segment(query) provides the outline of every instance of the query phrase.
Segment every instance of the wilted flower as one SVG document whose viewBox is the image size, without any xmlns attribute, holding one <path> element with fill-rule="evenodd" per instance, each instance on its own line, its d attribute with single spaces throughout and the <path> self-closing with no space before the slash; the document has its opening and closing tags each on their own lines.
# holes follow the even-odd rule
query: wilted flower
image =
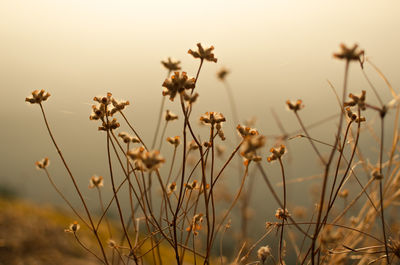
<svg viewBox="0 0 400 265">
<path fill-rule="evenodd" d="M 270 255 L 271 257 L 271 248 L 267 245 L 265 246 L 263 246 L 259 248 L 257 252 L 257 257 L 262 261 L 263 265 L 265 261 Z"/>
<path fill-rule="evenodd" d="M 112 97 L 112 93 L 108 92 L 106 96 L 100 97 L 94 97 L 93 100 L 96 101 L 101 104 L 108 105 L 111 103 Z"/>
<path fill-rule="evenodd" d="M 50 94 L 51 93 L 46 92 L 42 89 L 43 90 L 35 90 L 31 93 L 32 95 L 32 97 L 28 98 L 25 99 L 25 101 L 30 103 L 33 104 L 41 104 L 42 101 L 46 101 L 49 98 Z"/>
<path fill-rule="evenodd" d="M 175 72 L 170 78 L 166 79 L 162 85 L 164 88 L 163 92 L 163 96 L 165 96 L 169 95 L 170 100 L 173 101 L 177 93 L 181 93 L 186 89 L 194 89 L 195 85 L 195 78 L 191 78 L 189 79 L 186 73 L 187 72 Z"/>
<path fill-rule="evenodd" d="M 365 102 L 366 96 L 366 91 L 364 90 L 362 90 L 362 92 L 360 96 L 357 96 L 351 93 L 350 92 L 349 97 L 352 99 L 349 101 L 344 103 L 344 106 L 353 106 L 358 105 L 361 110 L 365 110 L 366 108 Z"/>
<path fill-rule="evenodd" d="M 285 146 L 283 145 L 281 145 L 278 150 L 278 148 L 271 148 L 270 150 L 271 154 L 272 155 L 268 156 L 267 160 L 268 162 L 272 162 L 273 161 L 281 158 L 281 157 L 285 152 Z"/>
<path fill-rule="evenodd" d="M 70 233 L 76 233 L 80 228 L 80 224 L 79 226 L 78 222 L 74 221 L 71 225 L 70 223 L 70 226 L 66 229 L 63 231 Z"/>
<path fill-rule="evenodd" d="M 92 113 L 89 118 L 91 120 L 104 120 L 106 112 L 106 108 L 104 104 L 100 104 L 99 106 L 93 105 L 92 106 Z"/>
<path fill-rule="evenodd" d="M 180 144 L 180 137 L 178 136 L 174 136 L 176 137 L 169 137 L 167 138 L 167 142 L 168 142 L 176 147 Z"/>
<path fill-rule="evenodd" d="M 348 107 L 347 109 L 346 107 L 346 112 L 348 117 L 353 121 L 357 122 L 357 123 L 361 122 L 365 122 L 366 121 L 365 117 L 362 117 L 361 115 L 360 119 L 356 113 L 355 113 Z"/>
<path fill-rule="evenodd" d="M 198 188 L 199 185 L 198 184 L 197 180 L 193 180 L 193 181 L 192 183 L 188 183 L 184 185 L 186 189 L 190 190 L 194 190 L 194 189 Z"/>
<path fill-rule="evenodd" d="M 227 120 L 225 118 L 221 113 L 217 112 L 207 112 L 200 117 L 200 121 L 206 124 L 210 124 L 212 125 L 224 122 Z"/>
<path fill-rule="evenodd" d="M 39 161 L 36 161 L 35 164 L 38 170 L 39 169 L 44 169 L 48 167 L 50 163 L 49 159 L 46 157 Z"/>
<path fill-rule="evenodd" d="M 342 44 L 340 44 L 341 51 L 339 53 L 335 53 L 332 55 L 336 58 L 340 59 L 344 59 L 348 61 L 355 60 L 359 61 L 361 56 L 365 53 L 364 52 L 363 50 L 358 50 L 358 45 L 356 44 L 354 44 L 352 48 L 348 48 L 346 45 Z"/>
<path fill-rule="evenodd" d="M 170 121 L 177 120 L 178 118 L 178 116 L 170 111 L 171 110 L 166 110 L 165 119 L 167 122 Z"/>
<path fill-rule="evenodd" d="M 124 143 L 131 143 L 129 142 L 136 143 L 140 143 L 140 140 L 136 137 L 132 136 L 126 132 L 122 132 L 117 135 L 122 139 Z"/>
<path fill-rule="evenodd" d="M 183 95 L 183 99 L 190 105 L 194 103 L 197 99 L 199 95 L 198 93 L 191 94 L 187 94 L 185 91 L 181 94 Z"/>
<path fill-rule="evenodd" d="M 104 186 L 103 182 L 103 178 L 102 176 L 98 176 L 94 175 L 90 178 L 89 183 L 89 187 L 90 189 L 103 187 Z"/>
<path fill-rule="evenodd" d="M 217 58 L 215 58 L 213 53 L 211 52 L 215 49 L 214 48 L 213 46 L 208 47 L 210 48 L 204 49 L 200 43 L 197 44 L 198 50 L 196 51 L 189 49 L 188 52 L 190 54 L 195 58 L 199 58 L 202 60 L 212 61 L 216 63 L 217 62 Z"/>
<path fill-rule="evenodd" d="M 171 57 L 168 57 L 167 60 L 161 61 L 162 65 L 168 70 L 171 72 L 174 71 L 181 70 L 181 67 L 178 65 L 182 62 L 178 60 L 172 60 Z"/>
<path fill-rule="evenodd" d="M 221 68 L 217 73 L 217 76 L 219 80 L 224 81 L 225 81 L 226 76 L 231 72 L 225 68 Z"/>
<path fill-rule="evenodd" d="M 193 139 L 189 144 L 188 147 L 189 151 L 198 149 L 199 148 L 197 144 Z"/>
<path fill-rule="evenodd" d="M 302 104 L 302 100 L 298 100 L 295 102 L 293 102 L 289 100 L 287 100 L 286 103 L 289 109 L 290 110 L 294 110 L 292 111 L 296 112 L 300 110 L 304 107 Z"/>
</svg>

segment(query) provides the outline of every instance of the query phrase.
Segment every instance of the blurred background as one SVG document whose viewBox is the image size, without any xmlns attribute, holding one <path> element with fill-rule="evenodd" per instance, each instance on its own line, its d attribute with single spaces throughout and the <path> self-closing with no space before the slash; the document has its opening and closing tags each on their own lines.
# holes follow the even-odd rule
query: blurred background
<svg viewBox="0 0 400 265">
<path fill-rule="evenodd" d="M 96 174 L 106 176 L 106 190 L 111 191 L 107 177 L 105 134 L 97 131 L 98 123 L 89 120 L 93 97 L 111 92 L 117 98 L 131 101 L 126 114 L 146 142 L 152 141 L 161 100 L 162 84 L 167 74 L 160 61 L 170 57 L 180 60 L 182 69 L 194 77 L 200 61 L 187 54 L 188 49 L 195 49 L 198 42 L 207 47 L 213 44 L 218 63 L 204 62 L 196 89 L 200 96 L 192 114 L 193 124 L 205 111 L 220 111 L 228 118 L 225 132 L 230 143 L 236 143 L 233 118 L 224 85 L 217 80 L 216 73 L 222 66 L 230 70 L 227 80 L 231 86 L 241 122 L 255 117 L 255 126 L 262 134 L 275 135 L 280 133 L 270 109 L 275 111 L 288 132 L 298 130 L 299 126 L 293 114 L 285 110 L 285 100 L 302 98 L 305 108 L 300 114 L 307 125 L 338 113 L 338 107 L 335 96 L 327 81 L 331 82 L 340 93 L 343 80 L 344 62 L 333 59 L 332 54 L 339 51 L 339 44 L 344 43 L 350 46 L 356 43 L 366 52 L 366 56 L 380 68 L 396 90 L 400 83 L 400 46 L 398 13 L 400 2 L 363 0 L 353 1 L 304 1 L 284 0 L 278 1 L 240 0 L 222 1 L 172 1 L 38 0 L 6 0 L 0 2 L 0 87 L 4 100 L 0 106 L 2 123 L 1 132 L 0 186 L 3 194 L 11 194 L 43 204 L 65 205 L 51 188 L 43 172 L 35 171 L 34 162 L 48 156 L 52 163 L 49 169 L 58 185 L 72 201 L 77 198 L 68 177 L 46 132 L 38 106 L 28 104 L 23 101 L 35 89 L 44 89 L 53 95 L 44 104 L 51 126 L 61 148 L 87 198 L 92 205 L 97 205 L 94 194 L 85 188 L 91 175 Z M 294 179 L 320 173 L 318 162 L 305 139 L 294 139 L 288 152 L 295 156 L 288 170 L 288 179 Z M 271 216 L 277 207 L 264 184 L 256 186 L 252 202 L 260 215 L 253 218 L 255 230 L 262 229 L 267 216 Z M 365 88 L 370 103 L 377 102 L 358 64 L 354 63 L 350 68 L 349 91 L 357 94 Z M 333 142 L 337 120 L 332 121 L 309 132 L 323 141 Z M 389 89 L 370 66 L 366 65 L 365 71 L 378 90 L 385 103 L 391 99 Z M 287 200 L 312 205 L 313 201 L 308 189 L 288 188 L 292 190 Z M 166 136 L 174 136 L 180 133 L 181 120 L 168 128 Z M 279 168 L 275 165 L 269 165 L 274 184 L 280 181 Z M 377 147 L 364 137 L 365 151 L 375 153 Z M 165 106 L 180 115 L 178 103 L 167 101 Z M 237 189 L 238 181 L 236 175 L 231 185 L 232 190 Z M 264 153 L 275 143 L 270 137 Z M 375 119 L 376 114 L 368 111 L 367 119 Z M 169 148 L 165 145 L 164 157 L 168 157 Z M 228 144 L 226 148 L 228 155 L 233 147 Z"/>
</svg>

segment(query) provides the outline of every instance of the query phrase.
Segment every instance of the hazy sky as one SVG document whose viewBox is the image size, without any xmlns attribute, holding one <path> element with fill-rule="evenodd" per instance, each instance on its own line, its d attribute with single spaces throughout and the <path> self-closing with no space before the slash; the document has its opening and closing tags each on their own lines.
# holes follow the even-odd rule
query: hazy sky
<svg viewBox="0 0 400 265">
<path fill-rule="evenodd" d="M 284 100 L 302 98 L 307 106 L 303 113 L 307 121 L 311 122 L 337 112 L 337 103 L 325 80 L 330 79 L 336 87 L 341 88 L 343 73 L 343 62 L 332 59 L 332 53 L 338 51 L 340 42 L 349 44 L 358 43 L 389 78 L 395 89 L 400 85 L 400 37 L 399 1 L 372 1 L 368 0 L 350 1 L 277 1 L 216 1 L 175 1 L 35 0 L 1 0 L 0 5 L 0 87 L 4 100 L 0 107 L 2 122 L 1 139 L 0 182 L 21 186 L 25 195 L 42 201 L 50 199 L 48 193 L 42 191 L 51 189 L 45 177 L 34 169 L 33 162 L 47 156 L 54 160 L 53 169 L 62 188 L 68 182 L 51 145 L 40 116 L 39 108 L 25 103 L 24 99 L 34 89 L 43 88 L 53 94 L 45 104 L 54 133 L 83 186 L 87 185 L 87 180 L 92 173 L 105 174 L 105 136 L 97 131 L 97 123 L 88 120 L 93 97 L 111 91 L 116 97 L 132 101 L 127 113 L 147 141 L 151 141 L 161 97 L 162 84 L 166 74 L 159 61 L 169 56 L 182 60 L 183 69 L 194 77 L 199 62 L 186 53 L 199 42 L 214 46 L 218 64 L 206 62 L 198 82 L 199 99 L 193 117 L 206 111 L 221 111 L 230 119 L 230 111 L 223 85 L 216 80 L 215 73 L 222 65 L 232 70 L 228 79 L 233 89 L 241 119 L 257 116 L 259 129 L 266 134 L 278 132 L 270 114 L 271 107 L 277 111 L 289 130 L 299 128 L 292 115 L 284 110 Z M 364 88 L 373 96 L 355 63 L 351 69 L 350 90 L 357 93 Z M 367 66 L 366 70 L 386 101 L 391 95 L 371 67 Z M 176 104 L 168 102 L 167 107 L 179 112 Z"/>
</svg>

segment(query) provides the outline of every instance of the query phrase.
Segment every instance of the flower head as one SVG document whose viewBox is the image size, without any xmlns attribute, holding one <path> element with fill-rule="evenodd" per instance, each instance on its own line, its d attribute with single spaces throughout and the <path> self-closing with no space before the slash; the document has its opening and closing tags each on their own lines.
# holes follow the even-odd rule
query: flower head
<svg viewBox="0 0 400 265">
<path fill-rule="evenodd" d="M 215 47 L 211 46 L 208 48 L 204 49 L 201 44 L 202 43 L 198 43 L 197 46 L 198 47 L 197 51 L 194 51 L 190 49 L 188 51 L 189 55 L 190 54 L 195 58 L 199 58 L 202 60 L 212 61 L 216 63 L 217 62 L 217 58 L 215 58 L 213 52 L 214 48 Z"/>
<path fill-rule="evenodd" d="M 127 106 L 131 103 L 128 101 L 118 101 L 114 98 L 112 96 L 111 100 L 111 104 L 112 102 L 113 107 L 110 111 L 111 116 L 112 115 L 119 111 L 123 110 L 125 107 L 126 106 Z"/>
<path fill-rule="evenodd" d="M 98 127 L 98 130 L 102 131 L 113 130 L 114 130 L 120 127 L 120 123 L 114 118 L 114 119 L 106 121 L 103 121 L 102 126 Z"/>
<path fill-rule="evenodd" d="M 28 98 L 28 97 L 24 100 L 32 104 L 41 104 L 42 101 L 46 101 L 50 96 L 50 93 L 46 92 L 42 89 L 43 90 L 35 90 L 31 93 L 32 95 L 32 97 Z"/>
<path fill-rule="evenodd" d="M 39 169 L 44 169 L 48 167 L 50 163 L 49 159 L 46 157 L 39 161 L 36 161 L 35 164 L 38 170 Z"/>
<path fill-rule="evenodd" d="M 90 178 L 89 183 L 89 187 L 90 189 L 103 187 L 104 186 L 103 182 L 103 178 L 102 176 L 98 176 L 94 175 Z"/>
<path fill-rule="evenodd" d="M 161 156 L 159 150 L 145 151 L 144 147 L 139 147 L 128 151 L 127 153 L 128 157 L 134 161 L 137 168 L 144 171 L 150 171 L 158 169 L 165 161 L 165 159 Z"/>
<path fill-rule="evenodd" d="M 265 145 L 265 136 L 259 135 L 249 135 L 244 138 L 243 143 L 241 146 L 240 150 L 240 154 L 244 157 L 245 161 L 245 164 L 249 162 L 250 161 L 260 161 L 261 157 L 257 154 L 257 150 Z"/>
<path fill-rule="evenodd" d="M 213 125 L 221 123 L 226 121 L 225 117 L 221 114 L 223 113 L 215 112 L 207 112 L 200 117 L 200 121 L 205 124 L 209 124 Z"/>
<path fill-rule="evenodd" d="M 167 141 L 168 142 L 176 147 L 180 144 L 180 137 L 178 136 L 174 136 L 176 137 L 169 137 L 166 139 Z"/>
<path fill-rule="evenodd" d="M 264 265 L 265 260 L 269 257 L 271 256 L 271 248 L 267 245 L 265 246 L 263 246 L 259 248 L 257 252 L 257 256 L 261 261 Z"/>
<path fill-rule="evenodd" d="M 293 102 L 289 100 L 286 101 L 287 107 L 288 105 L 289 110 L 291 110 L 295 112 L 296 112 L 302 109 L 305 106 L 302 103 L 302 99 L 301 101 L 300 99 L 295 102 Z"/>
<path fill-rule="evenodd" d="M 168 57 L 166 60 L 162 61 L 161 62 L 161 63 L 165 68 L 171 72 L 174 71 L 181 70 L 181 67 L 178 65 L 182 62 L 178 60 L 174 60 L 170 58 L 172 57 Z"/>
<path fill-rule="evenodd" d="M 349 61 L 353 60 L 360 61 L 361 56 L 364 55 L 364 50 L 358 50 L 358 45 L 356 44 L 354 44 L 352 48 L 348 48 L 345 44 L 340 44 L 341 51 L 333 54 L 334 58 L 341 59 L 343 59 Z"/>
<path fill-rule="evenodd" d="M 271 154 L 267 159 L 268 162 L 271 162 L 275 160 L 280 159 L 283 154 L 285 153 L 286 149 L 284 145 L 282 145 L 278 148 L 271 148 L 270 150 Z"/>
<path fill-rule="evenodd" d="M 194 235 L 198 235 L 198 231 L 201 230 L 202 227 L 201 224 L 203 221 L 203 215 L 201 212 L 200 214 L 196 214 L 192 219 L 192 222 L 190 226 L 186 228 L 186 231 L 191 232 L 193 232 Z"/>
<path fill-rule="evenodd" d="M 167 190 L 167 194 L 169 195 L 173 193 L 176 189 L 176 184 L 177 183 L 173 182 L 169 184 L 168 183 Z"/>
<path fill-rule="evenodd" d="M 221 81 L 225 81 L 226 76 L 231 72 L 229 70 L 225 68 L 221 68 L 217 73 L 217 78 Z"/>
<path fill-rule="evenodd" d="M 361 110 L 365 110 L 366 108 L 365 102 L 366 98 L 366 91 L 364 90 L 363 89 L 361 95 L 357 96 L 351 93 L 350 92 L 349 97 L 352 99 L 349 101 L 344 103 L 344 106 L 354 106 L 358 105 L 359 106 Z"/>
<path fill-rule="evenodd" d="M 170 100 L 173 101 L 177 94 L 178 93 L 183 93 L 185 89 L 194 89 L 195 85 L 195 78 L 189 78 L 186 73 L 187 72 L 175 72 L 170 78 L 166 79 L 162 85 L 164 88 L 163 92 L 163 96 L 165 96 L 169 95 Z"/>
<path fill-rule="evenodd" d="M 280 220 L 286 220 L 290 215 L 287 209 L 283 210 L 284 209 L 280 208 L 276 210 L 275 217 Z"/>
<path fill-rule="evenodd" d="M 247 136 L 251 136 L 258 135 L 258 131 L 256 129 L 248 127 L 249 126 L 238 125 L 237 128 L 237 130 L 240 136 L 244 138 Z"/>
<path fill-rule="evenodd" d="M 122 139 L 122 141 L 125 143 L 131 143 L 129 142 L 136 143 L 140 143 L 140 140 L 136 137 L 132 136 L 126 132 L 122 132 L 117 135 Z"/>
<path fill-rule="evenodd" d="M 70 224 L 68 228 L 64 230 L 65 232 L 70 233 L 76 233 L 80 228 L 80 226 L 78 222 L 76 221 L 75 221 L 71 224 Z"/>
<path fill-rule="evenodd" d="M 166 110 L 165 116 L 165 120 L 168 122 L 169 121 L 177 120 L 178 118 L 178 116 L 170 111 L 171 110 Z"/>
</svg>

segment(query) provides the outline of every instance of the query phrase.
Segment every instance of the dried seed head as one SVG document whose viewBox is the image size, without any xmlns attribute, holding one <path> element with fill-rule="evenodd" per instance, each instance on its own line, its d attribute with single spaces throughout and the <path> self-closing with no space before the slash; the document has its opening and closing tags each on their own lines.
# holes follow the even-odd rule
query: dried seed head
<svg viewBox="0 0 400 265">
<path fill-rule="evenodd" d="M 274 161 L 281 158 L 284 153 L 285 153 L 286 149 L 284 145 L 282 145 L 278 148 L 271 148 L 270 150 L 271 154 L 272 155 L 268 156 L 267 161 L 270 162 Z"/>
<path fill-rule="evenodd" d="M 169 95 L 169 98 L 172 102 L 178 93 L 183 93 L 185 89 L 194 89 L 195 87 L 195 78 L 189 78 L 186 73 L 187 72 L 175 72 L 170 78 L 166 79 L 162 85 L 164 89 L 162 93 L 164 97 L 165 96 Z"/>
<path fill-rule="evenodd" d="M 219 124 L 226 121 L 225 117 L 221 114 L 223 113 L 215 112 L 207 112 L 200 117 L 200 121 L 205 124 L 209 124 L 213 126 L 213 125 L 218 124 Z"/>
<path fill-rule="evenodd" d="M 186 189 L 191 190 L 197 189 L 199 185 L 198 184 L 197 180 L 193 180 L 193 181 L 192 183 L 188 183 L 184 185 Z"/>
<path fill-rule="evenodd" d="M 180 63 L 182 62 L 178 60 L 174 60 L 170 58 L 172 57 L 168 57 L 166 60 L 162 61 L 161 62 L 161 63 L 166 69 L 170 71 L 170 72 L 175 71 L 181 70 Z"/>
<path fill-rule="evenodd" d="M 248 163 L 248 161 L 260 161 L 261 157 L 257 155 L 256 151 L 265 145 L 265 136 L 259 135 L 250 135 L 245 137 L 240 149 L 240 154 L 244 157 L 245 161 L 245 163 Z"/>
<path fill-rule="evenodd" d="M 136 143 L 140 143 L 140 140 L 136 137 L 132 136 L 126 132 L 122 132 L 118 134 L 118 137 L 120 137 L 124 143 L 131 143 L 129 142 Z"/>
<path fill-rule="evenodd" d="M 333 54 L 334 58 L 347 60 L 348 61 L 356 60 L 357 61 L 361 61 L 361 56 L 364 55 L 364 50 L 358 50 L 358 45 L 356 44 L 354 44 L 352 48 L 348 48 L 345 44 L 340 44 L 340 47 L 341 51 Z"/>
<path fill-rule="evenodd" d="M 108 92 L 106 96 L 96 97 L 93 98 L 93 100 L 98 102 L 99 104 L 103 104 L 107 106 L 107 105 L 111 104 L 112 94 L 113 93 Z"/>
<path fill-rule="evenodd" d="M 217 78 L 222 81 L 225 81 L 226 76 L 231 72 L 229 70 L 225 68 L 221 68 L 217 73 Z"/>
<path fill-rule="evenodd" d="M 103 187 L 104 186 L 103 182 L 103 178 L 102 176 L 98 176 L 94 175 L 90 178 L 89 183 L 89 187 L 90 189 Z"/>
<path fill-rule="evenodd" d="M 188 51 L 189 55 L 190 54 L 195 58 L 199 58 L 202 60 L 212 61 L 216 63 L 217 62 L 217 58 L 215 58 L 213 52 L 214 48 L 215 47 L 211 46 L 208 48 L 204 49 L 201 44 L 202 43 L 198 43 L 197 46 L 198 47 L 197 51 L 194 51 L 190 49 Z"/>
<path fill-rule="evenodd" d="M 303 107 L 304 109 L 304 105 L 302 104 L 302 100 L 299 99 L 295 102 L 293 102 L 289 100 L 286 101 L 287 107 L 288 105 L 289 110 L 291 110 L 295 112 L 296 112 L 302 109 Z"/>
<path fill-rule="evenodd" d="M 165 119 L 167 122 L 170 121 L 177 120 L 178 118 L 178 116 L 170 111 L 171 110 L 166 110 Z"/>
<path fill-rule="evenodd" d="M 353 106 L 358 105 L 361 110 L 365 110 L 366 108 L 365 102 L 366 96 L 366 91 L 364 90 L 362 90 L 362 92 L 360 96 L 357 96 L 351 93 L 350 92 L 349 97 L 352 99 L 349 101 L 344 103 L 344 107 L 351 106 Z"/>
<path fill-rule="evenodd" d="M 266 246 L 260 247 L 257 252 L 257 253 L 258 260 L 259 258 L 264 265 L 264 261 L 265 262 L 267 258 L 271 256 L 271 249 L 267 244 Z"/>
<path fill-rule="evenodd" d="M 252 128 L 242 125 L 238 125 L 237 128 L 237 130 L 240 136 L 244 138 L 247 136 L 249 136 L 258 135 L 258 131 L 256 129 Z"/>
<path fill-rule="evenodd" d="M 366 121 L 365 117 L 360 116 L 362 117 L 359 118 L 357 114 L 353 112 L 352 111 L 348 106 L 346 109 L 347 116 L 351 119 L 349 120 L 354 121 L 357 123 L 364 122 Z"/>
<path fill-rule="evenodd" d="M 112 102 L 113 107 L 110 111 L 110 115 L 112 115 L 116 113 L 117 112 L 122 111 L 125 107 L 126 106 L 127 106 L 131 103 L 128 101 L 119 101 L 115 100 L 112 96 L 111 100 L 111 104 Z"/>
<path fill-rule="evenodd" d="M 75 221 L 71 224 L 70 225 L 67 229 L 63 230 L 68 233 L 76 233 L 80 228 L 80 226 L 78 222 L 76 221 Z"/>
<path fill-rule="evenodd" d="M 176 189 L 176 184 L 177 183 L 173 182 L 169 184 L 168 183 L 167 190 L 167 194 L 169 195 L 173 193 Z"/>
<path fill-rule="evenodd" d="M 278 208 L 276 211 L 275 216 L 277 219 L 282 220 L 287 220 L 287 217 L 291 216 L 290 215 L 287 209 L 285 209 L 285 212 L 282 208 Z"/>
<path fill-rule="evenodd" d="M 168 142 L 176 147 L 180 144 L 180 137 L 178 136 L 174 136 L 176 137 L 169 137 L 166 139 L 167 141 Z"/>
<path fill-rule="evenodd" d="M 193 232 L 194 235 L 198 235 L 198 231 L 200 231 L 202 227 L 201 224 L 203 221 L 203 215 L 201 212 L 200 214 L 196 214 L 192 219 L 192 222 L 190 226 L 186 228 L 186 231 L 191 232 Z"/>
<path fill-rule="evenodd" d="M 191 105 L 196 102 L 196 101 L 199 96 L 199 94 L 197 93 L 191 94 L 193 95 L 187 94 L 185 91 L 181 94 L 183 95 L 183 99 L 187 102 L 187 104 Z"/>
<path fill-rule="evenodd" d="M 107 240 L 107 245 L 111 248 L 113 249 L 118 247 L 116 242 L 114 240 L 110 239 Z"/>
<path fill-rule="evenodd" d="M 198 149 L 199 147 L 195 141 L 193 140 L 189 143 L 188 147 L 189 151 Z"/>
<path fill-rule="evenodd" d="M 165 159 L 161 156 L 159 150 L 145 151 L 144 147 L 137 147 L 139 148 L 132 149 L 127 152 L 128 157 L 134 161 L 136 166 L 141 170 L 146 171 L 150 171 L 158 169 L 165 161 Z"/>
<path fill-rule="evenodd" d="M 46 157 L 39 161 L 36 161 L 35 164 L 38 170 L 39 169 L 44 169 L 48 167 L 50 163 L 49 159 Z"/>
<path fill-rule="evenodd" d="M 50 93 L 46 92 L 42 89 L 43 90 L 34 90 L 31 94 L 33 95 L 30 97 L 25 99 L 25 101 L 30 103 L 33 104 L 41 104 L 42 101 L 46 101 L 50 96 Z"/>
</svg>

